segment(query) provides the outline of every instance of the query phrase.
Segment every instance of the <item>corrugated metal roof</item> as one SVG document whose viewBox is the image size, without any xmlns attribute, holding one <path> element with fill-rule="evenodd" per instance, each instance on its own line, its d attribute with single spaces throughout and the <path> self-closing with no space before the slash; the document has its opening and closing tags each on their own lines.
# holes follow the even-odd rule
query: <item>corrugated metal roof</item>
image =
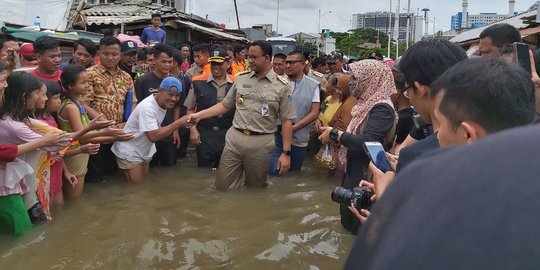
<svg viewBox="0 0 540 270">
<path fill-rule="evenodd" d="M 177 20 L 175 20 L 179 23 L 189 27 L 196 30 L 207 33 L 208 34 L 219 38 L 223 38 L 233 40 L 242 41 L 246 42 L 250 40 L 245 39 L 247 38 L 237 36 L 227 33 L 221 31 L 221 29 L 217 29 L 209 28 L 196 24 L 192 22 Z"/>
<path fill-rule="evenodd" d="M 523 19 L 537 14 L 537 10 L 535 9 L 515 16 L 498 22 L 481 27 L 469 30 L 456 36 L 449 41 L 457 43 L 463 43 L 469 41 L 474 40 L 479 38 L 481 32 L 485 29 L 494 24 L 503 23 L 507 23 L 513 26 L 519 30 L 525 28 L 530 25 L 524 23 Z"/>
<path fill-rule="evenodd" d="M 89 5 L 80 13 L 86 17 L 89 25 L 95 24 L 96 25 L 110 24 L 117 25 L 121 23 L 121 22 L 128 23 L 141 21 L 141 18 L 148 20 L 152 14 L 157 13 L 161 14 L 162 18 L 170 18 L 181 19 L 201 24 L 204 26 L 215 27 L 219 27 L 219 24 L 216 23 L 193 14 L 187 14 L 170 7 L 152 3 L 147 0 L 131 0 L 110 4 Z"/>
</svg>

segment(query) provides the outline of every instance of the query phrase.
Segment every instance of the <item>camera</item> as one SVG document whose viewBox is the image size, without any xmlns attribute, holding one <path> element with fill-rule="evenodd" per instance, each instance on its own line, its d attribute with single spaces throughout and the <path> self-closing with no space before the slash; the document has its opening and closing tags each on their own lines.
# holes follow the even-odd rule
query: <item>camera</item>
<svg viewBox="0 0 540 270">
<path fill-rule="evenodd" d="M 349 205 L 352 203 L 359 212 L 362 209 L 368 209 L 372 203 L 371 198 L 374 194 L 372 190 L 362 187 L 356 187 L 352 190 L 347 189 L 339 186 L 337 186 L 332 190 L 331 197 L 332 201 L 342 204 Z"/>
</svg>

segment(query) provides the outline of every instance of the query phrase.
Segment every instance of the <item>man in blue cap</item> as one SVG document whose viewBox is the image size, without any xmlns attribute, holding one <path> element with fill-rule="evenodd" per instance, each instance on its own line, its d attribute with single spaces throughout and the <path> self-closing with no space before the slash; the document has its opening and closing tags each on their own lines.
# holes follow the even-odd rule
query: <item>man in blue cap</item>
<svg viewBox="0 0 540 270">
<path fill-rule="evenodd" d="M 149 170 L 149 164 L 153 156 L 156 152 L 155 142 L 167 137 L 180 127 L 188 127 L 187 115 L 163 127 L 161 125 L 165 117 L 167 110 L 173 108 L 176 104 L 182 91 L 182 85 L 178 79 L 174 77 L 166 77 L 161 83 L 156 94 L 148 96 L 134 109 L 123 130 L 127 133 L 133 134 L 134 138 L 129 141 L 117 142 L 113 145 L 112 150 L 116 157 L 118 165 L 129 182 L 140 182 L 144 180 L 144 176 Z"/>
</svg>

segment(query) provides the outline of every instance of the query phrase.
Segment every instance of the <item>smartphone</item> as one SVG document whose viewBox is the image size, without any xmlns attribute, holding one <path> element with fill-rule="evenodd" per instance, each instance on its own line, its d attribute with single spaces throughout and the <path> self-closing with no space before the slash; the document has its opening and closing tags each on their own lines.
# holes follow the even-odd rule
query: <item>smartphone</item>
<svg viewBox="0 0 540 270">
<path fill-rule="evenodd" d="M 7 52 L 7 60 L 11 63 L 13 63 L 15 60 L 15 51 L 11 49 L 10 48 Z"/>
<path fill-rule="evenodd" d="M 529 51 L 529 46 L 526 44 L 518 42 L 514 42 L 516 43 L 513 43 L 515 59 L 517 64 L 518 64 L 523 68 L 530 74 L 531 72 L 531 67 Z"/>
<path fill-rule="evenodd" d="M 383 146 L 378 142 L 365 142 L 364 144 L 366 152 L 372 161 L 376 166 L 379 169 L 383 172 L 392 171 L 393 171 L 391 164 L 387 157 Z"/>
</svg>

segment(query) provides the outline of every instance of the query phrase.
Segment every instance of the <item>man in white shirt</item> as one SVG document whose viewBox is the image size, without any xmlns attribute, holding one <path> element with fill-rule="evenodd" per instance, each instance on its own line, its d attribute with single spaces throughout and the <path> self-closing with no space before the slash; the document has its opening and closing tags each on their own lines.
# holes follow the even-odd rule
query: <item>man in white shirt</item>
<svg viewBox="0 0 540 270">
<path fill-rule="evenodd" d="M 302 50 L 295 50 L 287 55 L 285 63 L 285 71 L 289 80 L 289 84 L 292 90 L 291 98 L 294 104 L 296 113 L 296 117 L 293 121 L 292 130 L 293 128 L 293 136 L 292 145 L 290 153 L 291 159 L 290 171 L 297 171 L 301 170 L 306 153 L 309 139 L 309 130 L 310 126 L 318 117 L 320 106 L 320 101 L 319 82 L 305 75 L 304 70 L 307 64 L 307 59 Z M 275 139 L 276 147 L 271 157 L 270 164 L 269 174 L 274 175 L 279 175 L 279 170 L 277 167 L 277 160 L 283 151 L 282 146 L 282 140 L 280 126 L 278 126 L 278 131 L 275 135 Z"/>
<path fill-rule="evenodd" d="M 156 151 L 155 142 L 167 137 L 180 127 L 189 127 L 187 115 L 179 119 L 166 126 L 161 127 L 161 124 L 166 114 L 167 109 L 173 108 L 177 102 L 182 91 L 182 86 L 179 80 L 174 77 L 166 77 L 161 83 L 157 93 L 149 96 L 139 103 L 129 118 L 123 130 L 127 133 L 133 134 L 134 138 L 131 141 L 115 142 L 112 148 L 112 152 L 116 155 L 118 165 L 129 182 L 143 182 L 145 174 L 149 172 L 149 163 Z"/>
</svg>

